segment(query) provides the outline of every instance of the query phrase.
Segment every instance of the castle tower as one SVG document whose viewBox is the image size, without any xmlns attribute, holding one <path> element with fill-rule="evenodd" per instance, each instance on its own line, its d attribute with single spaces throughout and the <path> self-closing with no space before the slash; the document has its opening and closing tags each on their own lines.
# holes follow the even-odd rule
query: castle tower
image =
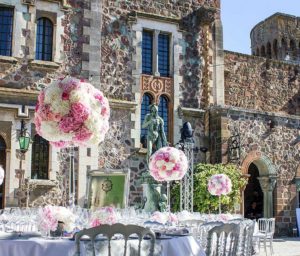
<svg viewBox="0 0 300 256">
<path fill-rule="evenodd" d="M 258 56 L 274 59 L 283 60 L 298 63 L 300 62 L 300 17 L 290 15 L 281 13 L 276 13 L 262 21 L 255 26 L 252 30 L 250 34 L 251 40 L 251 46 L 252 54 Z"/>
</svg>

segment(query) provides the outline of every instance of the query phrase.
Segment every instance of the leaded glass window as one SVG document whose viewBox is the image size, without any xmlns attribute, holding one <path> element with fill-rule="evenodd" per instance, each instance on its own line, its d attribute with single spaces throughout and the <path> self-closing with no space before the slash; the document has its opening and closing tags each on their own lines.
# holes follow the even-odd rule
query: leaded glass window
<svg viewBox="0 0 300 256">
<path fill-rule="evenodd" d="M 169 100 L 166 96 L 162 95 L 161 97 L 160 95 L 158 109 L 158 113 L 161 118 L 163 118 L 164 122 L 164 131 L 166 135 L 166 138 L 168 138 L 169 124 Z"/>
<path fill-rule="evenodd" d="M 153 33 L 149 31 L 143 31 L 142 46 L 142 73 L 145 74 L 152 74 L 152 61 L 153 43 Z"/>
<path fill-rule="evenodd" d="M 52 61 L 52 57 L 53 37 L 53 23 L 47 18 L 43 17 L 38 19 L 37 23 L 37 27 L 36 48 L 36 59 L 39 60 Z"/>
<path fill-rule="evenodd" d="M 32 148 L 32 152 L 31 173 L 31 178 L 34 179 L 48 179 L 49 156 L 49 142 L 40 136 L 39 135 L 35 135 L 33 141 Z"/>
<path fill-rule="evenodd" d="M 0 7 L 0 55 L 9 56 L 13 55 L 12 54 L 12 49 L 13 21 L 13 16 L 14 12 L 13 8 L 4 7 Z"/>
<path fill-rule="evenodd" d="M 169 76 L 169 57 L 170 59 L 169 50 L 170 46 L 169 45 L 169 35 L 160 33 L 158 37 L 158 70 L 160 74 L 160 76 L 167 77 Z"/>
<path fill-rule="evenodd" d="M 143 98 L 141 106 L 141 127 L 143 123 L 146 115 L 149 113 L 150 113 L 150 106 L 152 102 L 153 99 L 151 95 L 147 93 L 146 92 L 143 96 Z M 141 128 L 141 142 L 144 148 L 148 147 L 147 146 L 147 128 Z"/>
</svg>

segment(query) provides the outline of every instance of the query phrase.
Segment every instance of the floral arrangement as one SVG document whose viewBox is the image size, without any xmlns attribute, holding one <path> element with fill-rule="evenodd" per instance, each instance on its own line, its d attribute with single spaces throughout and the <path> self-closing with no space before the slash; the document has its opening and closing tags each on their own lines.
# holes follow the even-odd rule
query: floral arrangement
<svg viewBox="0 0 300 256">
<path fill-rule="evenodd" d="M 0 186 L 2 184 L 5 176 L 5 172 L 3 168 L 2 167 L 1 165 L 0 167 Z"/>
<path fill-rule="evenodd" d="M 232 191 L 232 184 L 230 179 L 227 175 L 223 174 L 216 174 L 212 176 L 211 176 L 208 182 L 208 190 L 210 194 L 219 196 L 224 195 L 226 195 Z"/>
<path fill-rule="evenodd" d="M 177 223 L 178 221 L 178 219 L 176 215 L 172 213 L 166 212 L 162 212 L 156 211 L 152 214 L 151 219 L 151 221 L 154 221 L 163 224 L 168 223 L 166 222 L 173 223 Z"/>
<path fill-rule="evenodd" d="M 38 217 L 39 222 L 38 225 L 40 230 L 45 231 L 54 231 L 56 230 L 58 226 L 58 222 L 63 222 L 64 224 L 64 229 L 68 232 L 72 232 L 74 229 L 75 219 L 76 221 L 75 215 L 68 209 L 64 207 L 47 205 L 43 208 L 39 210 Z"/>
<path fill-rule="evenodd" d="M 64 147 L 71 144 L 76 145 L 80 145 L 97 144 L 104 140 L 104 137 L 109 128 L 109 122 L 110 110 L 107 98 L 103 96 L 102 92 L 93 87 L 91 84 L 71 77 L 67 77 L 55 81 L 47 87 L 39 94 L 35 112 L 35 120 L 36 130 L 39 135 L 50 141 L 52 145 L 59 147 Z"/>
<path fill-rule="evenodd" d="M 173 147 L 162 147 L 152 155 L 149 160 L 149 165 L 150 173 L 153 178 L 158 181 L 164 181 L 181 180 L 185 174 L 188 168 L 188 161 L 183 151 L 177 149 Z"/>
<path fill-rule="evenodd" d="M 91 226 L 93 227 L 98 226 L 104 224 L 109 224 L 111 225 L 117 222 L 117 217 L 115 211 L 113 207 L 103 207 L 96 210 L 92 213 L 91 220 Z"/>
</svg>

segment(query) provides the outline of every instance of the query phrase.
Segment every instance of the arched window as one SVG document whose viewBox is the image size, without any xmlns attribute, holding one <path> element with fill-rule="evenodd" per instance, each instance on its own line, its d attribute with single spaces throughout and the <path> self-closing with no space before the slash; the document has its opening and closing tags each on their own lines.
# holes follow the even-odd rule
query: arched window
<svg viewBox="0 0 300 256">
<path fill-rule="evenodd" d="M 285 59 L 288 53 L 287 50 L 287 45 L 285 40 L 283 39 L 285 38 L 282 38 L 281 43 L 281 53 L 282 59 Z"/>
<path fill-rule="evenodd" d="M 278 43 L 276 38 L 273 42 L 273 51 L 275 59 L 278 59 Z"/>
<path fill-rule="evenodd" d="M 52 61 L 52 57 L 53 37 L 53 24 L 48 18 L 42 17 L 37 20 L 37 27 L 36 48 L 36 59 L 39 60 Z"/>
<path fill-rule="evenodd" d="M 261 55 L 262 57 L 266 57 L 265 46 L 262 46 L 261 49 Z"/>
<path fill-rule="evenodd" d="M 31 172 L 31 178 L 34 179 L 48 179 L 48 175 L 49 157 L 49 142 L 40 136 L 36 134 L 34 137 L 32 147 L 32 151 Z"/>
<path fill-rule="evenodd" d="M 291 59 L 294 59 L 296 56 L 296 45 L 294 40 L 290 40 L 290 52 L 289 50 L 291 57 Z"/>
<path fill-rule="evenodd" d="M 256 50 L 256 55 L 259 56 L 260 56 L 260 52 L 258 47 Z"/>
<path fill-rule="evenodd" d="M 162 95 L 159 99 L 158 112 L 159 116 L 164 119 L 164 129 L 166 136 L 166 137 L 168 141 L 169 129 L 169 100 L 166 96 Z"/>
<path fill-rule="evenodd" d="M 142 102 L 141 105 L 141 127 L 143 123 L 146 115 L 149 113 L 150 113 L 150 105 L 152 104 L 153 98 L 149 93 L 145 93 L 143 96 Z M 140 140 L 143 147 L 146 148 L 147 146 L 147 129 L 145 128 L 141 128 L 141 135 Z"/>
<path fill-rule="evenodd" d="M 272 57 L 271 45 L 269 41 L 267 44 L 267 50 L 266 57 L 271 59 Z"/>
</svg>

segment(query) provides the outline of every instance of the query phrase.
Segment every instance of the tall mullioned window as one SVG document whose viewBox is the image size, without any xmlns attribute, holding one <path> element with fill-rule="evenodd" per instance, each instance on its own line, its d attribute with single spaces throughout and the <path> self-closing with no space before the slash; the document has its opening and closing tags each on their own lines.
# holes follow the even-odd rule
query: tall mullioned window
<svg viewBox="0 0 300 256">
<path fill-rule="evenodd" d="M 152 74 L 152 63 L 153 45 L 153 33 L 149 31 L 143 31 L 142 48 L 142 73 L 145 74 Z"/>
<path fill-rule="evenodd" d="M 141 107 L 141 127 L 143 123 L 146 115 L 149 113 L 150 113 L 150 106 L 152 102 L 153 98 L 150 94 L 146 93 L 143 96 Z M 143 128 L 141 128 L 141 143 L 145 149 L 147 146 L 147 129 Z"/>
<path fill-rule="evenodd" d="M 142 46 L 142 73 L 152 75 L 159 75 L 163 77 L 169 77 L 170 73 L 170 35 L 165 33 L 161 32 L 156 33 L 152 31 L 145 30 L 143 31 Z"/>
<path fill-rule="evenodd" d="M 49 142 L 40 136 L 36 134 L 34 137 L 32 147 L 32 151 L 31 172 L 31 178 L 34 179 L 48 179 L 49 156 Z"/>
<path fill-rule="evenodd" d="M 52 57 L 53 39 L 53 23 L 48 18 L 42 17 L 37 20 L 37 27 L 36 48 L 36 59 L 39 60 L 52 61 Z"/>
<path fill-rule="evenodd" d="M 169 35 L 165 34 L 159 34 L 158 39 L 158 70 L 160 74 L 160 76 L 167 77 L 169 76 L 169 64 L 170 54 L 169 47 L 170 49 L 169 42 Z"/>
<path fill-rule="evenodd" d="M 160 95 L 158 109 L 158 113 L 161 118 L 163 118 L 164 122 L 164 131 L 166 135 L 167 140 L 168 139 L 169 121 L 169 100 L 166 96 L 162 95 L 161 97 Z"/>
<path fill-rule="evenodd" d="M 13 55 L 12 54 L 12 44 L 13 26 L 13 18 L 14 12 L 13 8 L 4 7 L 0 7 L 0 55 L 9 56 Z"/>
</svg>

